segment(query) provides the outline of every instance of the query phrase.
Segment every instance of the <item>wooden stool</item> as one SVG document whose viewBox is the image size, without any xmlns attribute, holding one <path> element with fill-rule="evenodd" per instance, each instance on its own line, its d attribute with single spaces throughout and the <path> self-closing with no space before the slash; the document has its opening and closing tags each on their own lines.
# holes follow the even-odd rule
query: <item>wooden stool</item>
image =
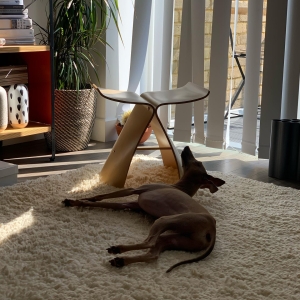
<svg viewBox="0 0 300 300">
<path fill-rule="evenodd" d="M 100 173 L 102 182 L 115 187 L 123 187 L 125 182 L 132 158 L 136 150 L 160 150 L 163 162 L 165 166 L 177 168 L 179 179 L 182 175 L 181 158 L 173 143 L 169 138 L 159 119 L 157 111 L 160 106 L 172 104 L 180 104 L 197 101 L 206 98 L 209 94 L 208 90 L 197 85 L 189 82 L 185 86 L 172 90 L 152 92 L 146 92 L 140 95 L 140 96 L 133 92 L 104 89 L 98 87 L 94 85 L 94 88 L 105 98 L 114 101 L 131 104 L 135 104 L 135 106 L 126 122 L 105 163 Z M 150 122 L 158 142 L 158 147 L 138 147 L 139 142 Z"/>
</svg>

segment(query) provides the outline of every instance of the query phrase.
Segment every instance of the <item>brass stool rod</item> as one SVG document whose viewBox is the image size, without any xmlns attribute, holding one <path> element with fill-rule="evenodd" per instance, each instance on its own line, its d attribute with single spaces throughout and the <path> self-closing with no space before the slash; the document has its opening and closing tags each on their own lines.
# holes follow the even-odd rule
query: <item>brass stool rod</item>
<svg viewBox="0 0 300 300">
<path fill-rule="evenodd" d="M 167 147 L 151 146 L 141 146 L 137 147 L 137 150 L 166 150 L 171 149 L 171 147 Z"/>
</svg>

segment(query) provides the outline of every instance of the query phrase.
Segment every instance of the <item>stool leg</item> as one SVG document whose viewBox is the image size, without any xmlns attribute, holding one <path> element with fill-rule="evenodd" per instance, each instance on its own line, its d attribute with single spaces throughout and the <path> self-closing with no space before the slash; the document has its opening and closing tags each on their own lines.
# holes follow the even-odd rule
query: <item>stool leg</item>
<svg viewBox="0 0 300 300">
<path fill-rule="evenodd" d="M 181 158 L 175 146 L 168 136 L 167 133 L 163 127 L 163 126 L 156 114 L 158 112 L 156 112 L 151 122 L 151 125 L 155 134 L 158 144 L 160 148 L 170 148 L 168 149 L 160 149 L 161 153 L 163 162 L 165 166 L 177 168 L 179 177 L 180 179 L 183 174 L 183 172 L 181 164 Z"/>
<path fill-rule="evenodd" d="M 127 175 L 131 162 L 133 156 L 141 138 L 153 117 L 154 113 L 153 108 L 149 105 L 135 105 L 135 106 L 111 151 L 100 173 L 101 179 L 102 182 L 112 186 L 119 187 L 119 188 L 124 187 Z"/>
</svg>

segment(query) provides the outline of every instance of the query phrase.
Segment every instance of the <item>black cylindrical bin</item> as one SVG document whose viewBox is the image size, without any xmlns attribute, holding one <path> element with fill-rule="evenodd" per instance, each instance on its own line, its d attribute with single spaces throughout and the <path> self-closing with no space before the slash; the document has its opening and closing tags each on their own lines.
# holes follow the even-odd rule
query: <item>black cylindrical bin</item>
<svg viewBox="0 0 300 300">
<path fill-rule="evenodd" d="M 275 119 L 272 120 L 271 133 L 271 139 L 269 163 L 269 176 L 279 179 L 288 179 L 289 154 L 289 144 L 291 128 L 292 123 L 290 119 Z"/>
<path fill-rule="evenodd" d="M 298 119 L 292 119 L 291 122 L 290 134 L 290 138 L 288 144 L 289 157 L 288 158 L 288 174 L 287 178 L 292 180 L 296 180 L 297 179 L 299 167 L 298 168 L 299 160 L 299 152 L 300 138 L 299 140 L 300 134 L 300 120 Z"/>
</svg>

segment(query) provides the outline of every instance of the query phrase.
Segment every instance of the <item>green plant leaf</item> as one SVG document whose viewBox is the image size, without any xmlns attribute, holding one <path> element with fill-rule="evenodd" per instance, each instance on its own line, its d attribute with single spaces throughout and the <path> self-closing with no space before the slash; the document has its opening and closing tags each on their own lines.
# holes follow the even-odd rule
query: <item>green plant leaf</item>
<svg viewBox="0 0 300 300">
<path fill-rule="evenodd" d="M 86 88 L 87 84 L 91 84 L 91 80 L 90 71 L 96 74 L 96 77 L 99 83 L 99 77 L 96 70 L 97 64 L 97 60 L 104 59 L 103 54 L 96 49 L 95 44 L 100 43 L 110 46 L 104 39 L 104 34 L 107 28 L 107 24 L 112 20 L 115 24 L 120 35 L 118 20 L 119 13 L 118 0 L 53 0 L 54 20 L 54 61 L 55 87 L 58 89 L 78 89 Z M 40 39 L 42 44 L 49 44 L 50 34 L 49 26 L 45 29 L 39 26 L 40 32 L 35 36 Z M 48 26 L 49 24 L 49 16 L 48 18 Z"/>
</svg>

